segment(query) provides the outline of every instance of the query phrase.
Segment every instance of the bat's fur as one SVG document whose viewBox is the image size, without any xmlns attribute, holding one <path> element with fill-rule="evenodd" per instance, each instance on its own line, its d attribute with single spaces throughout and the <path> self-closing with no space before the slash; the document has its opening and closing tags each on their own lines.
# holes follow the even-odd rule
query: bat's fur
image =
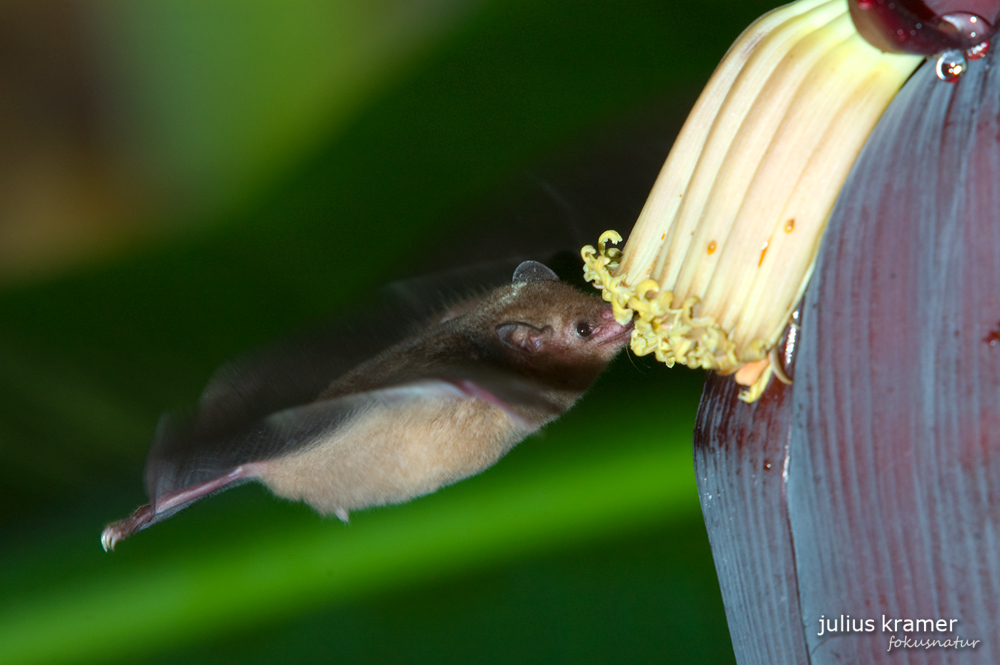
<svg viewBox="0 0 1000 665">
<path fill-rule="evenodd" d="M 514 419 L 502 408 L 481 399 L 449 399 L 430 389 L 415 388 L 411 399 L 402 404 L 374 404 L 329 440 L 302 452 L 260 464 L 260 479 L 280 496 L 304 500 L 320 512 L 344 515 L 351 509 L 406 501 L 489 468 L 520 441 L 570 407 L 590 385 L 627 338 L 627 330 L 612 321 L 607 305 L 564 284 L 547 281 L 514 284 L 494 291 L 479 306 L 398 345 L 334 382 L 320 399 L 372 391 L 448 372 L 448 368 L 474 367 L 478 372 L 497 372 L 525 382 L 537 391 L 537 401 L 512 405 L 519 418 Z M 496 330 L 504 325 L 518 341 L 506 343 Z M 583 322 L 592 332 L 585 338 L 576 330 Z"/>
</svg>

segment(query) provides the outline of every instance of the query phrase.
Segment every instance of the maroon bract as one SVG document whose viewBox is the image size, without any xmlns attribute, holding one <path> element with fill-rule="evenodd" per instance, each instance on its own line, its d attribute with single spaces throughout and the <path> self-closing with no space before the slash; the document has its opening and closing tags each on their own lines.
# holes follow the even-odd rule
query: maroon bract
<svg viewBox="0 0 1000 665">
<path fill-rule="evenodd" d="M 1000 0 L 930 0 L 926 2 L 919 0 L 849 0 L 850 13 L 857 29 L 867 41 L 882 51 L 923 55 L 933 55 L 952 49 L 967 51 L 978 47 L 989 40 L 1000 26 Z"/>
<path fill-rule="evenodd" d="M 862 152 L 832 214 L 802 307 L 802 322 L 794 361 L 785 363 L 795 384 L 771 387 L 755 405 L 738 404 L 735 392 L 715 376 L 706 385 L 695 431 L 695 465 L 706 526 L 713 550 L 737 659 L 741 664 L 808 663 L 812 664 L 1000 663 L 1000 563 L 995 555 L 1000 536 L 1000 340 L 1000 136 L 1000 53 L 994 51 L 953 85 L 941 85 L 930 62 L 913 76 L 891 105 Z M 951 641 L 952 648 L 909 648 L 903 639 Z M 917 633 L 905 620 L 934 618 L 935 632 Z"/>
</svg>

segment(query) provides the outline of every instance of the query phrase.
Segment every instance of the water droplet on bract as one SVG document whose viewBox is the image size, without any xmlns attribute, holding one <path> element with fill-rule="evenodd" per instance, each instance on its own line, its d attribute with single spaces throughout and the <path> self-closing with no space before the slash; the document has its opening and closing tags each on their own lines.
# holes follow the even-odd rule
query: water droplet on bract
<svg viewBox="0 0 1000 665">
<path fill-rule="evenodd" d="M 952 40 L 955 45 L 964 49 L 973 47 L 988 38 L 993 32 L 993 26 L 987 21 L 978 15 L 966 12 L 953 12 L 939 17 L 937 27 L 942 33 Z"/>
<path fill-rule="evenodd" d="M 874 0 L 857 0 L 857 7 L 862 10 L 868 10 L 872 5 Z"/>
<path fill-rule="evenodd" d="M 1000 322 L 998 322 L 995 328 L 990 331 L 983 341 L 987 343 L 991 347 L 997 347 L 1000 343 Z"/>
<path fill-rule="evenodd" d="M 967 50 L 965 54 L 968 60 L 978 60 L 986 56 L 990 47 L 990 41 L 987 40 Z"/>
<path fill-rule="evenodd" d="M 960 78 L 967 68 L 967 63 L 965 55 L 961 50 L 953 49 L 944 52 L 939 56 L 935 66 L 935 71 L 938 78 L 943 81 L 951 83 L 955 82 Z"/>
</svg>

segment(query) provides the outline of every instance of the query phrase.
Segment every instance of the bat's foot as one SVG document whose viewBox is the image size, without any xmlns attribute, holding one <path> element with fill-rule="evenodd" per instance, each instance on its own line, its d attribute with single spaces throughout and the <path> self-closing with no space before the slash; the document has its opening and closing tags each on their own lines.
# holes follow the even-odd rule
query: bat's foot
<svg viewBox="0 0 1000 665">
<path fill-rule="evenodd" d="M 140 529 L 152 519 L 154 512 L 153 506 L 148 504 L 138 508 L 131 516 L 108 525 L 101 534 L 101 543 L 105 551 L 113 551 L 118 542 L 128 537 Z"/>
</svg>

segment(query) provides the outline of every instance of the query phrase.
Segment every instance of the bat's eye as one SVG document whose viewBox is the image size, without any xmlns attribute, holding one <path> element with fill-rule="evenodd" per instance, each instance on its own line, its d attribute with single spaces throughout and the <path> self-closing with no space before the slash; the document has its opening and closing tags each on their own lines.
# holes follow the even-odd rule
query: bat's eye
<svg viewBox="0 0 1000 665">
<path fill-rule="evenodd" d="M 576 329 L 577 334 L 582 338 L 586 338 L 590 336 L 593 332 L 592 326 L 586 321 L 582 321 L 577 324 Z"/>
</svg>

